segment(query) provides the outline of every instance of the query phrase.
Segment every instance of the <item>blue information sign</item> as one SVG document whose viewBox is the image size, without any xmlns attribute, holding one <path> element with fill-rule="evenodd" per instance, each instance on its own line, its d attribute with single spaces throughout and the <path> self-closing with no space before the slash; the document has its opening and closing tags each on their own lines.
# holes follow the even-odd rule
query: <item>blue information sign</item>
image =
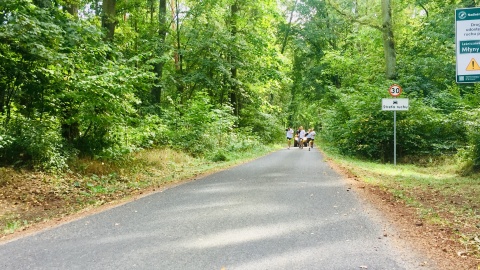
<svg viewBox="0 0 480 270">
<path fill-rule="evenodd" d="M 480 82 L 480 8 L 465 8 L 455 10 L 456 44 L 456 79 L 457 83 L 467 83 Z"/>
</svg>

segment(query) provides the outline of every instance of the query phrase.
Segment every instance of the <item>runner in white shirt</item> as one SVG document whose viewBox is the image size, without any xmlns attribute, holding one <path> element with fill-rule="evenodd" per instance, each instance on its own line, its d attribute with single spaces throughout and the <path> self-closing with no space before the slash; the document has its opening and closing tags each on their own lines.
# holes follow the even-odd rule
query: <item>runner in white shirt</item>
<svg viewBox="0 0 480 270">
<path fill-rule="evenodd" d="M 299 149 L 303 149 L 304 145 L 305 135 L 305 129 L 304 131 L 303 126 L 300 126 L 299 129 L 300 130 L 299 137 Z"/>
<path fill-rule="evenodd" d="M 310 132 L 309 133 L 310 138 L 309 143 L 309 152 L 311 148 L 313 148 L 314 141 L 316 134 L 316 133 L 313 128 L 312 128 Z"/>
<path fill-rule="evenodd" d="M 309 143 L 311 139 L 311 133 L 312 129 L 309 129 L 307 133 L 306 134 L 306 138 L 305 140 L 307 144 L 308 147 L 309 145 Z M 310 147 L 309 150 L 310 152 Z"/>
<path fill-rule="evenodd" d="M 290 126 L 286 131 L 286 135 L 288 147 L 288 149 L 290 149 L 291 141 L 291 140 L 293 137 L 293 130 Z"/>
</svg>

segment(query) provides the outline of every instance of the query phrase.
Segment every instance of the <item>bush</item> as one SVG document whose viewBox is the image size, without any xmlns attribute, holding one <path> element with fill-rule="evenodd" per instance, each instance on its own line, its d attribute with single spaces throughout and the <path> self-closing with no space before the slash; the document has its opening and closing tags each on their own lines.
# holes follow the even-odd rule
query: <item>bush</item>
<svg viewBox="0 0 480 270">
<path fill-rule="evenodd" d="M 211 104 L 208 96 L 203 93 L 198 93 L 191 101 L 188 106 L 180 108 L 177 105 L 175 110 L 165 112 L 165 117 L 168 128 L 167 132 L 168 142 L 173 148 L 182 149 L 195 156 L 201 156 L 211 152 L 219 148 L 224 148 L 228 143 L 229 137 L 232 131 L 236 119 L 232 114 L 231 108 L 227 106 L 216 108 Z"/>
<path fill-rule="evenodd" d="M 61 136 L 59 124 L 53 119 L 40 121 L 21 117 L 19 117 L 10 121 L 2 136 L 3 139 L 1 157 L 8 165 L 31 166 L 37 169 L 41 169 L 51 171 L 62 170 L 67 168 L 67 162 L 68 155 L 66 150 L 65 152 L 64 142 Z"/>
<path fill-rule="evenodd" d="M 234 133 L 230 134 L 229 138 L 228 143 L 225 148 L 229 152 L 244 152 L 255 148 L 264 143 L 259 137 L 247 129 L 237 129 Z"/>
<path fill-rule="evenodd" d="M 352 93 L 342 94 L 337 94 L 337 100 L 323 113 L 322 122 L 323 129 L 321 133 L 322 139 L 328 142 L 342 154 L 386 162 L 393 160 L 393 112 L 382 111 L 380 107 L 381 102 L 376 91 L 365 91 L 361 95 L 352 91 Z M 433 156 L 456 152 L 466 139 L 466 134 L 464 125 L 460 115 L 452 113 L 447 116 L 437 109 L 426 106 L 421 101 L 411 98 L 409 111 L 397 112 L 397 157 L 416 156 Z"/>
<path fill-rule="evenodd" d="M 211 158 L 212 161 L 215 162 L 220 162 L 227 161 L 228 159 L 224 152 L 221 150 L 220 150 L 213 154 L 213 156 Z"/>
<path fill-rule="evenodd" d="M 462 153 L 464 158 L 466 162 L 464 170 L 467 172 L 476 172 L 480 171 L 480 121 L 478 120 L 480 116 L 480 110 L 477 109 L 469 112 L 467 116 L 469 120 L 467 121 L 468 135 L 468 145 Z"/>
<path fill-rule="evenodd" d="M 278 117 L 273 116 L 272 114 L 264 113 L 252 108 L 242 110 L 242 116 L 241 121 L 239 125 L 246 130 L 250 130 L 251 134 L 253 134 L 259 138 L 261 138 L 262 142 L 266 144 L 276 142 L 283 138 L 284 134 L 283 124 L 280 123 Z"/>
</svg>

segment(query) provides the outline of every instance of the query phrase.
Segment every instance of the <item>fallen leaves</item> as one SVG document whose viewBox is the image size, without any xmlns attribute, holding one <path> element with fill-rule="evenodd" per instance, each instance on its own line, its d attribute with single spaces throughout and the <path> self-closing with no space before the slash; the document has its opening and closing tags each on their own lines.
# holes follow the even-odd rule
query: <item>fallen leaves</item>
<svg viewBox="0 0 480 270">
<path fill-rule="evenodd" d="M 99 177 L 88 179 L 94 184 L 95 190 L 87 186 L 85 178 L 77 175 L 48 176 L 40 172 L 34 172 L 18 171 L 2 169 L 3 174 L 8 180 L 2 180 L 3 185 L 0 185 L 0 194 L 2 194 L 0 201 L 0 236 L 12 233 L 12 224 L 21 224 L 14 229 L 19 229 L 39 221 L 51 219 L 60 216 L 68 215 L 78 211 L 90 204 L 102 204 L 123 197 L 126 190 L 122 190 L 116 187 L 120 181 L 112 181 L 108 184 L 106 180 Z M 108 190 L 101 185 L 109 186 Z"/>
</svg>

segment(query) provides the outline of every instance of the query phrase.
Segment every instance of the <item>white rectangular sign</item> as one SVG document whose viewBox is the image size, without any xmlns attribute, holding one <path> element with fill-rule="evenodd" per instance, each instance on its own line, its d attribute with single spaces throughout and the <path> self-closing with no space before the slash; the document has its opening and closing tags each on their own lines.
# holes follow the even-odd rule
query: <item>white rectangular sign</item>
<svg viewBox="0 0 480 270">
<path fill-rule="evenodd" d="M 407 111 L 409 108 L 409 99 L 407 98 L 393 98 L 389 99 L 387 98 L 383 98 L 382 101 L 382 110 L 387 111 Z"/>
<path fill-rule="evenodd" d="M 465 83 L 480 82 L 480 8 L 468 8 L 458 9 L 455 11 L 456 43 L 456 79 L 457 83 Z"/>
</svg>

